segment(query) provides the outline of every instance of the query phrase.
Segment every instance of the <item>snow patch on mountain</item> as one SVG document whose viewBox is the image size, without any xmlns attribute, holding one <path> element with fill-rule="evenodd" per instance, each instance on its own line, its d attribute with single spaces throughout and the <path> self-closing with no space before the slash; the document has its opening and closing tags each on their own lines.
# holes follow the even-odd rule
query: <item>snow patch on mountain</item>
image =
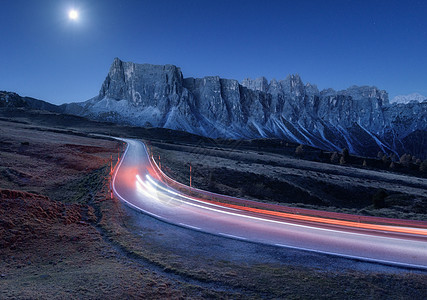
<svg viewBox="0 0 427 300">
<path fill-rule="evenodd" d="M 425 100 L 427 100 L 427 97 L 422 95 L 418 93 L 410 93 L 412 94 L 404 95 L 399 95 L 394 97 L 390 102 L 391 103 L 397 103 L 406 104 L 412 101 L 421 102 L 422 102 Z"/>
</svg>

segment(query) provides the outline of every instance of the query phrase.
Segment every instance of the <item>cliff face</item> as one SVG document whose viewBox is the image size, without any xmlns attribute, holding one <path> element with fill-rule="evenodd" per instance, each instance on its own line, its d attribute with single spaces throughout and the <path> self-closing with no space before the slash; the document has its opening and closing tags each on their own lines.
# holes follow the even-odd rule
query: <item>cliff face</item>
<svg viewBox="0 0 427 300">
<path fill-rule="evenodd" d="M 159 66 L 147 64 L 136 64 L 115 59 L 97 97 L 82 103 L 75 103 L 65 106 L 66 112 L 101 120 L 105 120 L 134 125 L 170 128 L 212 137 L 245 138 L 274 137 L 331 150 L 340 150 L 345 147 L 354 153 L 366 155 L 376 155 L 377 151 L 402 153 L 410 147 L 403 142 L 414 132 L 418 135 L 425 136 L 427 127 L 427 102 L 389 105 L 388 93 L 375 87 L 361 86 L 353 86 L 340 92 L 330 89 L 319 91 L 315 85 L 304 84 L 298 75 L 290 75 L 284 80 L 268 82 L 264 77 L 256 79 L 246 79 L 240 83 L 236 80 L 224 79 L 214 76 L 199 78 L 184 78 L 179 68 L 172 65 Z"/>
<path fill-rule="evenodd" d="M 136 106 L 163 105 L 168 99 L 172 100 L 174 95 L 182 94 L 182 83 L 183 79 L 180 69 L 172 65 L 158 66 L 146 64 L 136 64 L 129 62 L 123 62 L 118 59 L 115 59 L 105 80 L 102 86 L 99 95 L 99 99 L 108 98 L 116 100 L 126 99 Z"/>
</svg>

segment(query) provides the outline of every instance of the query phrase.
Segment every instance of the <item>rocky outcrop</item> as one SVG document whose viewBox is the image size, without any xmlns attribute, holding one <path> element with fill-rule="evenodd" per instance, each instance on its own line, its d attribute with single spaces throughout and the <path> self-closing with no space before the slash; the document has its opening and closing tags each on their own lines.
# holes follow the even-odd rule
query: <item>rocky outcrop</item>
<svg viewBox="0 0 427 300">
<path fill-rule="evenodd" d="M 403 141 L 414 132 L 426 135 L 427 102 L 393 105 L 389 103 L 387 92 L 374 87 L 364 86 L 353 86 L 345 90 L 337 91 L 330 89 L 319 91 L 315 85 L 303 83 L 299 75 L 290 75 L 282 81 L 273 80 L 269 82 L 263 77 L 255 79 L 246 79 L 240 82 L 215 76 L 200 78 L 184 78 L 179 68 L 172 65 L 161 66 L 124 62 L 116 58 L 113 63 L 97 97 L 82 103 L 75 103 L 64 106 L 65 112 L 100 120 L 105 120 L 139 126 L 163 127 L 180 130 L 211 137 L 244 138 L 274 137 L 331 150 L 340 150 L 345 147 L 355 154 L 376 155 L 377 151 L 403 153 L 408 148 Z"/>
</svg>

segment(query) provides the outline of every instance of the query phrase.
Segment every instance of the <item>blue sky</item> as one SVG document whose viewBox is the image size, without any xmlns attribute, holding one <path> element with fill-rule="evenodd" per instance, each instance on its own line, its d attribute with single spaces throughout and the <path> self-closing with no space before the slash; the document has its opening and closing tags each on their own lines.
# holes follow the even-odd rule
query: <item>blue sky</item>
<svg viewBox="0 0 427 300">
<path fill-rule="evenodd" d="M 139 63 L 174 64 L 181 67 L 184 77 L 199 77 L 213 75 L 240 80 L 264 76 L 268 79 L 283 79 L 289 74 L 299 73 L 304 82 L 316 83 L 320 89 L 331 87 L 338 90 L 354 85 L 374 85 L 389 92 L 391 98 L 396 95 L 417 92 L 427 96 L 427 1 L 327 1 L 272 1 L 214 0 L 174 1 L 50 0 L 0 0 L 0 89 L 57 103 L 86 100 L 97 95 L 114 57 Z M 79 10 L 79 19 L 73 22 L 67 17 L 71 7 Z"/>
</svg>

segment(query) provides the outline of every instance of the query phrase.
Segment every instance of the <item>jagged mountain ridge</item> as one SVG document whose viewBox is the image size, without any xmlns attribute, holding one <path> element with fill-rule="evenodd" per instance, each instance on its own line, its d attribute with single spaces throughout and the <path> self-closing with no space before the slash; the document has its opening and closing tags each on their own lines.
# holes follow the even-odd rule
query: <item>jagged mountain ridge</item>
<svg viewBox="0 0 427 300">
<path fill-rule="evenodd" d="M 393 98 L 390 102 L 393 103 L 401 103 L 406 104 L 412 101 L 421 102 L 422 102 L 425 100 L 427 100 L 427 97 L 422 95 L 418 93 L 410 93 L 412 94 L 404 95 L 398 95 Z"/>
<path fill-rule="evenodd" d="M 100 120 L 104 120 L 140 126 L 162 127 L 185 131 L 210 137 L 237 138 L 278 138 L 330 150 L 340 150 L 344 147 L 357 154 L 373 156 L 379 151 L 401 154 L 409 150 L 420 156 L 427 156 L 425 145 L 408 145 L 404 141 L 413 133 L 425 136 L 427 124 L 427 102 L 390 105 L 386 91 L 374 87 L 362 86 L 353 86 L 340 92 L 330 89 L 319 91 L 316 86 L 308 83 L 304 84 L 298 75 L 289 75 L 286 79 L 278 81 L 273 79 L 269 82 L 263 77 L 256 79 L 246 79 L 240 83 L 236 80 L 210 76 L 202 78 L 184 78 L 179 68 L 172 65 L 162 66 L 124 62 L 116 57 L 97 97 L 82 103 L 69 104 L 65 108 L 65 112 Z"/>
<path fill-rule="evenodd" d="M 185 131 L 206 136 L 232 138 L 248 138 L 273 137 L 335 151 L 347 148 L 353 153 L 374 157 L 379 151 L 401 154 L 407 152 L 422 157 L 427 157 L 427 145 L 426 120 L 427 102 L 403 104 L 389 104 L 387 92 L 374 87 L 360 87 L 354 86 L 342 91 L 330 89 L 319 91 L 316 86 L 308 83 L 304 84 L 298 75 L 290 75 L 284 80 L 273 80 L 269 82 L 263 77 L 256 79 L 246 79 L 241 82 L 216 76 L 210 76 L 202 78 L 184 78 L 179 68 L 172 65 L 159 66 L 147 64 L 136 64 L 115 59 L 97 97 L 84 102 L 44 108 L 49 110 L 77 115 L 103 121 L 108 121 L 139 126 L 161 127 Z M 34 108 L 40 109 L 40 103 L 36 102 Z"/>
</svg>

